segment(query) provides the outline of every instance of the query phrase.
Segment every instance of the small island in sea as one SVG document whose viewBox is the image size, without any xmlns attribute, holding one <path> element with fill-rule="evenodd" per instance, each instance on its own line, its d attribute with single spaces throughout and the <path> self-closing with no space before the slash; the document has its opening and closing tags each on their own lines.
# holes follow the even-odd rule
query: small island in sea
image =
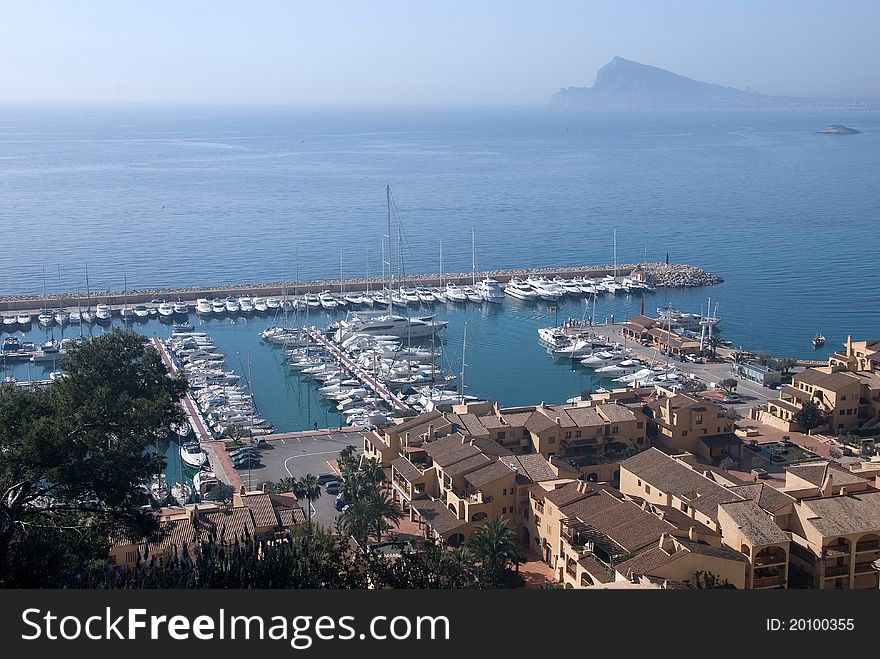
<svg viewBox="0 0 880 659">
<path fill-rule="evenodd" d="M 861 131 L 838 124 L 829 124 L 820 132 L 826 134 L 860 134 Z"/>
</svg>

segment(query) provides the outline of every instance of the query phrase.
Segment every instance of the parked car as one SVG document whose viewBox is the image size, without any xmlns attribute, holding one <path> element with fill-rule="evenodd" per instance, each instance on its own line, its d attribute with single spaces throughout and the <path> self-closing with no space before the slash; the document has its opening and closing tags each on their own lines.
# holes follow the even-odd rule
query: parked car
<svg viewBox="0 0 880 659">
<path fill-rule="evenodd" d="M 318 484 L 325 485 L 333 481 L 341 481 L 341 477 L 335 474 L 331 473 L 322 473 L 317 478 Z"/>
<path fill-rule="evenodd" d="M 348 502 L 341 493 L 337 495 L 334 504 L 334 506 L 337 511 L 343 511 L 348 504 Z"/>
<path fill-rule="evenodd" d="M 243 448 L 236 449 L 228 453 L 229 457 L 234 460 L 235 458 L 247 456 L 252 456 L 259 457 L 259 452 L 255 448 L 249 447 L 241 447 Z"/>
<path fill-rule="evenodd" d="M 328 494 L 338 494 L 340 490 L 341 486 L 341 481 L 330 481 L 325 484 L 325 489 Z"/>
<path fill-rule="evenodd" d="M 233 460 L 233 467 L 237 469 L 246 468 L 250 468 L 262 466 L 261 462 L 259 457 L 253 456 L 244 456 L 246 457 L 238 458 Z"/>
</svg>

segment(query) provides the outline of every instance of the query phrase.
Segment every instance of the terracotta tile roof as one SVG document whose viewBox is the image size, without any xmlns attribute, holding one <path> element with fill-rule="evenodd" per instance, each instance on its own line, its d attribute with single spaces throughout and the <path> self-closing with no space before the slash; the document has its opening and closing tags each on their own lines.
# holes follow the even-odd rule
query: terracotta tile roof
<svg viewBox="0 0 880 659">
<path fill-rule="evenodd" d="M 390 462 L 390 466 L 405 479 L 411 483 L 419 479 L 423 476 L 422 472 L 416 467 L 405 457 L 400 457 Z"/>
<path fill-rule="evenodd" d="M 663 453 L 655 448 L 651 448 L 627 459 L 621 463 L 621 467 L 629 471 L 645 482 L 665 493 L 672 494 L 711 518 L 715 518 L 717 514 L 717 507 L 719 503 L 742 500 L 741 496 L 698 473 L 681 462 Z"/>
<path fill-rule="evenodd" d="M 559 507 L 560 509 L 586 496 L 595 492 L 593 487 L 581 481 L 573 481 L 564 485 L 545 492 L 544 498 Z"/>
<path fill-rule="evenodd" d="M 843 496 L 838 496 L 802 501 L 799 505 L 813 513 L 804 515 L 810 523 L 825 537 L 869 532 L 880 533 L 880 492 L 869 492 Z"/>
<path fill-rule="evenodd" d="M 612 540 L 628 552 L 635 552 L 658 541 L 662 534 L 676 530 L 673 525 L 646 511 L 631 501 L 619 501 L 603 493 L 602 498 L 612 501 L 605 510 L 584 516 L 578 515 L 578 519 L 588 524 Z"/>
<path fill-rule="evenodd" d="M 183 548 L 208 542 L 212 537 L 221 544 L 232 544 L 247 539 L 254 540 L 255 527 L 251 511 L 248 507 L 231 508 L 229 511 L 223 510 L 180 516 L 161 522 L 160 527 L 165 534 L 158 542 L 146 544 L 149 555 L 158 555 L 175 549 L 179 551 Z"/>
<path fill-rule="evenodd" d="M 681 538 L 675 538 L 675 542 L 683 549 L 691 553 L 724 559 L 742 563 L 748 563 L 749 561 L 747 557 L 739 552 L 723 547 L 716 547 L 703 543 L 695 542 Z"/>
<path fill-rule="evenodd" d="M 300 524 L 306 524 L 306 518 L 305 513 L 301 507 L 290 509 L 277 510 L 281 525 L 285 527 L 289 527 Z"/>
<path fill-rule="evenodd" d="M 447 508 L 443 502 L 438 500 L 415 500 L 411 502 L 411 507 L 415 510 L 426 524 L 439 534 L 445 535 L 462 527 L 467 525 L 467 522 L 461 520 Z"/>
<path fill-rule="evenodd" d="M 493 459 L 481 453 L 477 453 L 476 455 L 454 463 L 444 468 L 446 474 L 454 478 L 460 475 L 466 474 L 483 468 L 494 462 Z"/>
<path fill-rule="evenodd" d="M 845 371 L 839 371 L 831 373 L 826 373 L 814 368 L 809 368 L 802 372 L 795 375 L 793 380 L 832 391 L 836 391 L 844 389 L 860 381 L 855 375 Z"/>
<path fill-rule="evenodd" d="M 444 468 L 458 461 L 471 457 L 480 453 L 479 449 L 474 446 L 460 434 L 456 433 L 428 443 L 425 443 L 423 448 L 436 464 Z"/>
<path fill-rule="evenodd" d="M 618 564 L 616 567 L 616 571 L 628 578 L 631 576 L 639 576 L 653 573 L 658 569 L 686 555 L 687 550 L 679 550 L 671 554 L 656 546 L 639 554 L 628 560 Z"/>
<path fill-rule="evenodd" d="M 730 515 L 744 536 L 754 545 L 765 545 L 789 542 L 790 538 L 754 500 L 747 500 L 720 504 L 720 508 Z"/>
<path fill-rule="evenodd" d="M 509 467 L 500 461 L 496 461 L 478 470 L 469 473 L 465 476 L 465 480 L 473 487 L 478 489 L 490 483 L 505 477 L 511 476 L 515 473 Z"/>
<path fill-rule="evenodd" d="M 478 417 L 480 422 L 484 428 L 489 429 L 494 429 L 507 427 L 505 425 L 499 418 L 492 414 L 482 415 Z"/>
<path fill-rule="evenodd" d="M 695 532 L 704 535 L 720 536 L 721 534 L 702 523 L 694 519 L 680 510 L 671 506 L 655 504 L 649 504 L 650 509 L 663 519 L 671 524 L 680 531 L 689 531 L 692 527 Z"/>
<path fill-rule="evenodd" d="M 796 500 L 787 494 L 767 485 L 764 483 L 755 483 L 755 484 L 739 486 L 731 489 L 741 496 L 754 501 L 764 510 L 771 513 L 775 513 L 785 507 L 794 503 Z"/>
<path fill-rule="evenodd" d="M 539 454 L 527 454 L 523 455 L 515 456 L 512 455 L 499 458 L 510 466 L 516 467 L 517 472 L 524 475 L 532 482 L 540 482 L 559 478 L 551 465 L 543 455 Z"/>
<path fill-rule="evenodd" d="M 513 452 L 509 449 L 503 446 L 494 440 L 479 438 L 472 439 L 472 444 L 482 452 L 483 454 L 491 456 L 508 456 L 513 455 Z"/>
<path fill-rule="evenodd" d="M 277 526 L 278 520 L 272 502 L 268 493 L 262 492 L 250 492 L 241 495 L 242 503 L 250 509 L 253 516 L 254 525 L 258 528 L 271 528 Z"/>
<path fill-rule="evenodd" d="M 590 575 L 596 581 L 603 583 L 609 583 L 615 581 L 615 576 L 614 571 L 602 563 L 592 555 L 587 555 L 578 560 L 578 564 L 582 566 Z"/>
<path fill-rule="evenodd" d="M 442 414 L 437 410 L 427 413 L 418 415 L 405 420 L 401 423 L 389 426 L 386 430 L 397 434 L 402 434 L 407 431 L 412 431 L 431 422 L 435 422 L 439 420 L 443 421 Z"/>
<path fill-rule="evenodd" d="M 481 421 L 481 418 L 471 413 L 458 415 L 460 421 L 464 428 L 464 434 L 475 437 L 488 437 L 490 433 Z"/>
<path fill-rule="evenodd" d="M 635 414 L 631 409 L 623 405 L 611 404 L 601 404 L 596 407 L 599 414 L 611 423 L 629 421 L 635 420 Z"/>
<path fill-rule="evenodd" d="M 582 428 L 587 427 L 603 426 L 606 419 L 602 418 L 594 407 L 582 406 L 584 407 L 574 407 L 565 409 L 567 413 L 577 426 Z"/>
<path fill-rule="evenodd" d="M 787 471 L 796 476 L 820 488 L 824 484 L 826 477 L 830 475 L 835 485 L 858 484 L 864 484 L 866 480 L 834 462 L 819 462 L 788 466 Z"/>
<path fill-rule="evenodd" d="M 537 434 L 556 427 L 555 421 L 540 411 L 537 410 L 532 413 L 527 421 L 524 425 L 529 431 Z"/>
<path fill-rule="evenodd" d="M 503 413 L 502 411 L 502 417 L 504 420 L 506 425 L 515 428 L 520 428 L 524 426 L 531 414 L 531 412 L 525 412 Z"/>
</svg>

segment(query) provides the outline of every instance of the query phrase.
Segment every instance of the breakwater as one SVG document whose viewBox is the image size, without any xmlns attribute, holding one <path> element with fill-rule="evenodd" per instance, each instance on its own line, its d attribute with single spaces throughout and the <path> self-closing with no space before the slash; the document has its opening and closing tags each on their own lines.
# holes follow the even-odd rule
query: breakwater
<svg viewBox="0 0 880 659">
<path fill-rule="evenodd" d="M 224 297 L 228 295 L 274 296 L 321 292 L 327 290 L 331 292 L 377 290 L 386 285 L 387 280 L 380 277 L 361 277 L 345 279 L 328 279 L 294 282 L 248 283 L 190 287 L 125 291 L 92 291 L 90 297 L 91 305 L 102 303 L 114 305 L 147 303 L 156 298 L 192 302 L 201 297 Z M 582 277 L 599 278 L 611 275 L 620 277 L 639 276 L 658 287 L 690 288 L 714 285 L 723 282 L 722 278 L 693 265 L 657 263 L 626 264 L 597 266 L 572 266 L 497 270 L 443 274 L 441 282 L 465 285 L 489 276 L 503 284 L 512 279 L 532 276 L 561 277 Z M 18 295 L 0 296 L 0 312 L 46 308 L 58 308 L 60 299 L 62 306 L 71 307 L 88 304 L 83 292 L 62 292 L 49 295 Z M 413 274 L 402 276 L 402 285 L 427 286 L 440 286 L 441 274 Z"/>
</svg>

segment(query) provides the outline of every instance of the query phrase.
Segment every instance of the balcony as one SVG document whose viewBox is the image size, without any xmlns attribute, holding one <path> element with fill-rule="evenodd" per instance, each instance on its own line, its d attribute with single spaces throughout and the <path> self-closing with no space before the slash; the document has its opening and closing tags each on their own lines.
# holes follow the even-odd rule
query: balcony
<svg viewBox="0 0 880 659">
<path fill-rule="evenodd" d="M 752 588 L 757 589 L 779 587 L 783 586 L 785 581 L 784 576 L 778 575 L 779 576 L 761 577 L 754 578 L 752 582 Z"/>
<path fill-rule="evenodd" d="M 849 575 L 849 565 L 845 566 L 836 566 L 826 567 L 824 575 L 826 579 L 836 577 Z"/>
<path fill-rule="evenodd" d="M 863 553 L 873 551 L 877 551 L 880 547 L 880 541 L 873 541 L 861 542 L 856 545 L 856 553 Z"/>
<path fill-rule="evenodd" d="M 784 554 L 780 556 L 771 555 L 769 556 L 757 556 L 754 560 L 753 566 L 757 567 L 782 566 L 786 564 L 786 558 Z"/>
<path fill-rule="evenodd" d="M 875 571 L 872 560 L 865 562 L 859 562 L 855 564 L 855 574 L 862 574 L 871 573 Z"/>
</svg>

